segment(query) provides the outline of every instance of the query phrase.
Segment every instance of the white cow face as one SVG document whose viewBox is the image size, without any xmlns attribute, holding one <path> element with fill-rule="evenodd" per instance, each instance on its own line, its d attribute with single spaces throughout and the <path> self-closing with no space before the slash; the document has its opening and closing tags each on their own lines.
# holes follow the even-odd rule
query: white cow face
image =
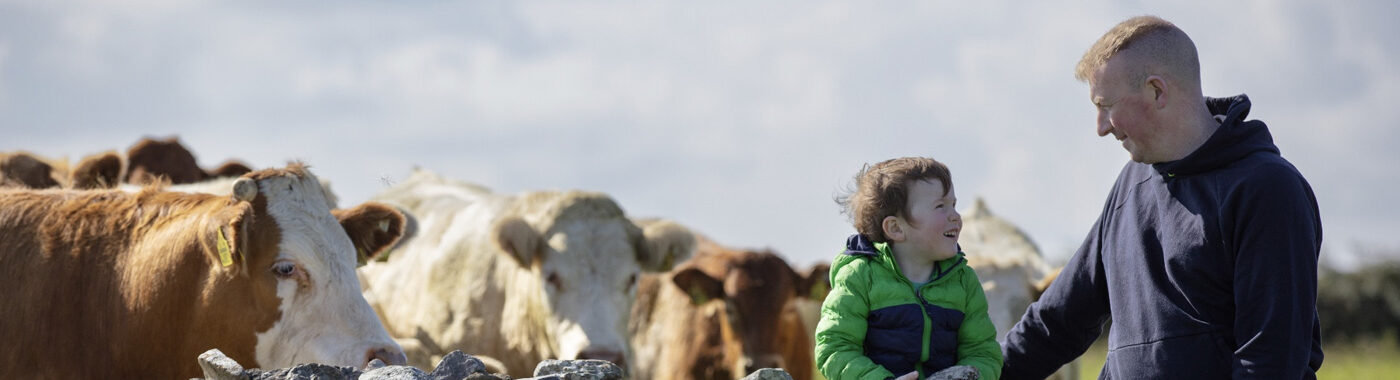
<svg viewBox="0 0 1400 380">
<path fill-rule="evenodd" d="M 545 305 L 548 309 L 548 329 L 555 342 L 554 351 L 560 359 L 598 359 L 611 361 L 626 369 L 631 354 L 627 338 L 627 326 L 639 275 L 644 270 L 659 270 L 694 248 L 693 237 L 681 227 L 666 223 L 640 228 L 618 212 L 557 218 L 548 227 L 537 229 L 520 218 L 507 218 L 497 223 L 498 239 L 503 249 L 514 256 L 519 264 L 527 266 L 541 286 Z"/>
<path fill-rule="evenodd" d="M 1025 269 L 1017 265 L 1010 266 L 978 265 L 975 270 L 984 290 L 988 306 L 988 315 L 996 329 L 998 342 L 1002 340 L 1007 332 L 1018 322 L 1034 298 L 1036 291 L 1031 278 L 1027 276 Z"/>
<path fill-rule="evenodd" d="M 279 318 L 270 328 L 256 335 L 256 362 L 262 368 L 281 368 L 311 362 L 345 366 L 363 367 L 370 359 L 379 358 L 388 363 L 404 364 L 404 353 L 390 337 L 362 295 L 355 270 L 357 250 L 374 254 L 394 242 L 402 232 L 403 218 L 397 211 L 381 205 L 367 204 L 350 210 L 338 211 L 334 217 L 317 178 L 294 167 L 285 172 L 240 180 L 234 183 L 234 199 L 250 200 L 256 208 L 266 209 L 266 215 L 252 215 L 253 223 L 274 222 L 279 240 L 245 268 L 249 277 L 261 287 L 271 287 L 277 299 Z"/>
</svg>

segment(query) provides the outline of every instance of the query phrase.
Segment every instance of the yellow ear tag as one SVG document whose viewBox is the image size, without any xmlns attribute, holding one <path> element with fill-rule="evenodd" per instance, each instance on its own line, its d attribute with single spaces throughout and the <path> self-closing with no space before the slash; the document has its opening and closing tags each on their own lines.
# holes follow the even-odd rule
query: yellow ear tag
<svg viewBox="0 0 1400 380">
<path fill-rule="evenodd" d="M 228 242 L 225 237 L 222 231 L 222 228 L 218 228 L 218 234 L 217 247 L 221 263 L 223 267 L 231 266 L 233 262 Z"/>
</svg>

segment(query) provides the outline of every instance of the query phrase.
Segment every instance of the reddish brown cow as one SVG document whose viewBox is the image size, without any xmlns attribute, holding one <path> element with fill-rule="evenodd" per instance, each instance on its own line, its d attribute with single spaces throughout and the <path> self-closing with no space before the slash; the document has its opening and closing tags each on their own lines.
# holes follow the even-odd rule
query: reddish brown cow
<svg viewBox="0 0 1400 380">
<path fill-rule="evenodd" d="M 406 360 L 360 293 L 355 271 L 357 249 L 377 255 L 401 236 L 404 217 L 385 205 L 368 204 L 333 214 L 323 199 L 318 180 L 296 163 L 288 168 L 253 172 L 234 182 L 231 196 L 166 192 L 154 187 L 133 193 L 111 190 L 0 190 L 0 311 L 0 379 L 187 378 L 201 375 L 196 356 L 215 347 L 244 365 L 275 368 L 310 362 L 361 367 L 374 358 L 401 365 Z"/>
<path fill-rule="evenodd" d="M 45 188 L 58 187 L 59 185 L 54 175 L 55 170 L 49 163 L 27 152 L 17 152 L 0 154 L 0 187 L 41 189 Z"/>
<path fill-rule="evenodd" d="M 134 184 L 143 184 L 152 183 L 156 178 L 163 177 L 173 184 L 182 184 L 198 182 L 206 179 L 229 176 L 237 176 L 251 171 L 248 166 L 236 161 L 228 161 L 209 173 L 199 167 L 193 154 L 181 144 L 176 136 L 160 140 L 143 138 L 128 149 L 127 156 L 127 172 L 123 182 Z"/>
<path fill-rule="evenodd" d="M 826 280 L 798 275 L 783 259 L 769 251 L 742 251 L 727 249 L 702 238 L 694 257 L 668 273 L 644 276 L 638 287 L 638 300 L 633 308 L 631 329 L 637 364 L 633 369 L 635 378 L 658 379 L 738 379 L 760 368 L 784 368 L 797 380 L 811 379 L 813 366 L 811 335 L 807 333 L 800 314 L 789 304 L 796 299 L 813 295 L 812 289 Z"/>
</svg>

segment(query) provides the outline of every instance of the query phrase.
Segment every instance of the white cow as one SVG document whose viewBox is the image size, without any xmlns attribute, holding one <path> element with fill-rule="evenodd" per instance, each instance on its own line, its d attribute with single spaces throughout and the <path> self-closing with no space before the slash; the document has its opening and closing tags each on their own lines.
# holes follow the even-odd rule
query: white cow
<svg viewBox="0 0 1400 380">
<path fill-rule="evenodd" d="M 530 376 L 536 364 L 545 358 L 611 360 L 626 369 L 631 353 L 626 332 L 639 272 L 664 270 L 689 256 L 695 245 L 692 233 L 673 223 L 650 223 L 643 229 L 625 217 L 622 209 L 606 194 L 578 191 L 547 191 L 508 195 L 495 194 L 480 186 L 445 179 L 421 169 L 401 183 L 376 196 L 377 201 L 395 205 L 416 219 L 415 235 L 389 254 L 386 262 L 373 262 L 361 269 L 366 298 L 378 309 L 389 331 L 403 342 L 411 363 L 424 367 L 434 365 L 433 358 L 455 350 L 497 358 L 512 377 Z"/>
<path fill-rule="evenodd" d="M 987 299 L 989 316 L 997 331 L 998 342 L 1004 342 L 1006 334 L 1021 318 L 1030 304 L 1038 298 L 1059 270 L 1053 270 L 1044 262 L 1040 251 L 1024 232 L 1009 222 L 991 213 L 983 200 L 979 198 L 974 203 L 972 209 L 962 214 L 963 225 L 958 243 L 966 254 L 969 265 L 973 267 L 982 283 Z M 1072 380 L 1077 378 L 1077 362 L 1072 362 L 1053 375 L 1052 379 Z"/>
</svg>

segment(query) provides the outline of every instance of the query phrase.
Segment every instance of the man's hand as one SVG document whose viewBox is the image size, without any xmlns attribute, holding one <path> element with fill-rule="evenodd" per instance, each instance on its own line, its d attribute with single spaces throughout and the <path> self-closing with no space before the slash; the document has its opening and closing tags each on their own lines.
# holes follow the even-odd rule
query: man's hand
<svg viewBox="0 0 1400 380">
<path fill-rule="evenodd" d="M 896 380 L 918 380 L 918 373 L 919 372 L 915 371 L 903 375 L 895 379 Z"/>
<path fill-rule="evenodd" d="M 976 380 L 980 378 L 980 375 L 977 369 L 973 367 L 965 365 L 957 365 L 945 369 L 929 376 L 926 380 Z"/>
</svg>

